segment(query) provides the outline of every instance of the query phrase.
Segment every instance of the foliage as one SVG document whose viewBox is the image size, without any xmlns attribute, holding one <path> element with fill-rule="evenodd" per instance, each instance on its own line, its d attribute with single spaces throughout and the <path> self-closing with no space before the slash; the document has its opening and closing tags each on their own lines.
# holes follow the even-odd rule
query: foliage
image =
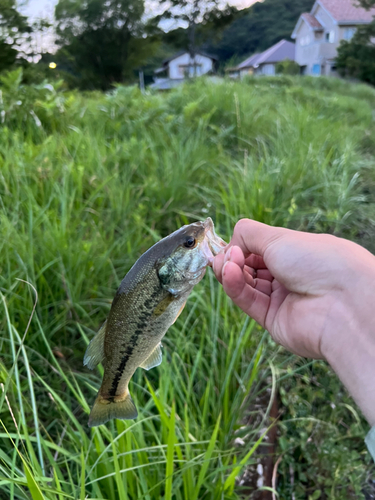
<svg viewBox="0 0 375 500">
<path fill-rule="evenodd" d="M 228 500 L 241 498 L 240 474 L 256 460 L 255 449 L 264 430 L 265 417 L 250 424 L 249 413 L 259 415 L 256 405 L 259 396 L 278 386 L 284 411 L 280 421 L 278 490 L 281 498 L 306 499 L 320 489 L 322 498 L 363 498 L 362 487 L 373 470 L 363 440 L 367 427 L 335 376 L 322 361 L 311 363 L 287 354 L 227 299 L 210 271 L 194 292 L 182 314 L 165 338 L 163 364 L 149 372 L 138 369 L 129 389 L 141 414 L 135 422 L 116 421 L 92 430 L 87 427 L 88 412 L 100 383 L 102 370 L 90 372 L 81 365 L 85 347 L 105 317 L 118 283 L 140 254 L 161 237 L 185 223 L 212 215 L 219 234 L 229 240 L 234 223 L 244 215 L 272 224 L 313 231 L 326 231 L 363 241 L 375 242 L 375 193 L 373 113 L 375 108 L 375 90 L 338 80 L 280 77 L 213 84 L 203 79 L 165 94 L 141 95 L 137 88 L 119 86 L 109 94 L 62 93 L 53 86 L 22 86 L 20 73 L 12 73 L 3 78 L 0 135 L 0 255 L 1 328 L 0 401 L 2 431 L 0 497 L 10 499 L 104 499 Z M 30 286 L 16 279 L 26 279 L 38 292 L 36 311 L 28 327 L 35 296 Z M 244 445 L 234 444 L 237 437 Z"/>
<path fill-rule="evenodd" d="M 338 55 L 336 61 L 338 70 L 342 76 L 350 76 L 375 85 L 375 45 L 373 41 L 375 34 L 375 21 L 371 24 L 359 27 L 356 32 L 351 41 L 342 41 L 338 49 Z"/>
<path fill-rule="evenodd" d="M 0 72 L 13 66 L 16 61 L 17 55 L 21 44 L 25 41 L 24 36 L 31 31 L 26 18 L 20 14 L 17 10 L 16 0 L 0 0 Z"/>
<path fill-rule="evenodd" d="M 56 59 L 60 66 L 78 77 L 81 88 L 96 88 L 107 89 L 114 83 L 123 81 L 132 76 L 132 69 L 140 66 L 152 50 L 152 40 L 142 38 L 142 18 L 144 11 L 144 0 L 89 0 L 81 1 L 59 0 L 55 10 L 56 30 L 61 48 L 56 55 Z"/>
<path fill-rule="evenodd" d="M 299 75 L 300 73 L 300 66 L 294 61 L 288 59 L 277 63 L 276 68 L 276 73 L 278 74 L 291 75 Z"/>
<path fill-rule="evenodd" d="M 365 8 L 369 9 L 375 6 L 375 0 L 359 0 L 360 5 L 361 5 Z"/>
<path fill-rule="evenodd" d="M 221 31 L 226 26 L 234 19 L 237 9 L 228 5 L 219 7 L 219 0 L 161 0 L 161 6 L 167 6 L 165 10 L 157 19 L 174 19 L 188 27 L 175 29 L 176 34 L 173 32 L 161 35 L 162 39 L 169 42 L 176 38 L 181 49 L 189 50 L 192 55 L 198 46 L 200 46 L 209 39 L 213 40 L 217 39 L 216 33 Z"/>
<path fill-rule="evenodd" d="M 375 17 L 374 21 L 368 25 L 359 27 L 351 41 L 342 41 L 338 49 L 337 66 L 339 73 L 343 76 L 350 76 L 375 85 L 375 46 L 374 42 L 375 32 Z M 375 0 L 359 0 L 360 5 L 369 10 L 375 6 Z"/>
<path fill-rule="evenodd" d="M 205 44 L 205 49 L 216 54 L 222 61 L 230 58 L 234 55 L 246 56 L 253 53 L 263 51 L 284 38 L 289 39 L 297 21 L 301 13 L 310 10 L 314 2 L 313 0 L 264 0 L 264 2 L 257 2 L 249 8 L 238 12 L 233 21 L 222 31 L 220 40 Z"/>
<path fill-rule="evenodd" d="M 289 39 L 301 12 L 312 9 L 313 0 L 266 0 L 262 2 L 257 2 L 247 9 L 237 10 L 232 7 L 216 8 L 216 2 L 203 2 L 205 8 L 201 9 L 202 2 L 189 1 L 190 8 L 187 12 L 180 10 L 176 12 L 168 10 L 163 17 L 174 16 L 186 22 L 191 28 L 179 27 L 166 33 L 162 32 L 158 34 L 162 47 L 162 54 L 158 59 L 153 68 L 157 67 L 163 59 L 180 50 L 187 50 L 192 43 L 193 18 L 199 20 L 194 25 L 194 46 L 200 49 L 217 56 L 222 67 L 227 66 L 230 60 L 243 60 L 246 55 L 265 50 L 283 38 Z M 183 4 L 179 0 L 174 0 L 174 6 Z M 198 5 L 195 12 L 193 6 Z"/>
</svg>

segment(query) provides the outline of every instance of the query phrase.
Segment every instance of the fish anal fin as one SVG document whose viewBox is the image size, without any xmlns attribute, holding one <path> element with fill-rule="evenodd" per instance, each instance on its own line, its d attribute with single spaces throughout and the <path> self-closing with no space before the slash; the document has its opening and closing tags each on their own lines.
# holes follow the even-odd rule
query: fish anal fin
<svg viewBox="0 0 375 500">
<path fill-rule="evenodd" d="M 186 304 L 186 301 L 185 301 L 178 312 L 174 321 L 173 324 L 175 323 L 182 312 Z"/>
<path fill-rule="evenodd" d="M 95 401 L 90 414 L 88 425 L 89 427 L 93 427 L 101 425 L 112 419 L 137 419 L 138 413 L 134 403 L 128 391 L 127 391 L 124 396 L 118 396 L 111 400 L 105 399 L 99 395 Z"/>
<path fill-rule="evenodd" d="M 104 360 L 104 341 L 106 326 L 107 321 L 105 321 L 97 333 L 94 337 L 90 342 L 88 346 L 84 357 L 83 364 L 92 370 L 100 363 Z"/>
<path fill-rule="evenodd" d="M 162 360 L 162 358 L 161 343 L 159 343 L 149 356 L 140 366 L 140 367 L 144 369 L 149 370 L 161 364 Z"/>
</svg>

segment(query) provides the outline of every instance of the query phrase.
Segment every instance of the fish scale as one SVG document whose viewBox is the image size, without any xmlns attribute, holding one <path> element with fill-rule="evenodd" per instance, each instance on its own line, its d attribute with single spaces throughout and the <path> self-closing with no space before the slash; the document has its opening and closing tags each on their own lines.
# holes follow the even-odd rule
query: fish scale
<svg viewBox="0 0 375 500">
<path fill-rule="evenodd" d="M 215 255 L 224 250 L 226 243 L 215 234 L 212 221 L 209 217 L 206 221 L 194 223 L 183 227 L 158 242 L 140 257 L 122 281 L 113 301 L 110 312 L 106 321 L 89 345 L 83 363 L 92 369 L 101 361 L 104 367 L 103 380 L 90 415 L 89 426 L 94 426 L 102 424 L 113 418 L 126 419 L 137 418 L 137 411 L 128 389 L 130 380 L 138 366 L 148 370 L 162 362 L 161 341 L 167 330 L 175 321 L 182 310 L 193 288 L 204 276 L 207 265 L 211 265 Z"/>
</svg>

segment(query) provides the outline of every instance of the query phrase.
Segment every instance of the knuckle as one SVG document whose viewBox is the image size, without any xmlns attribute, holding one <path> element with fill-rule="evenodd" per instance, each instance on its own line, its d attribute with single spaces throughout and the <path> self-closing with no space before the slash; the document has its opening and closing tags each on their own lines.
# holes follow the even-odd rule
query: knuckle
<svg viewBox="0 0 375 500">
<path fill-rule="evenodd" d="M 240 219 L 236 224 L 234 230 L 235 234 L 237 232 L 241 233 L 251 224 L 251 220 L 247 218 L 243 218 L 245 219 Z"/>
</svg>

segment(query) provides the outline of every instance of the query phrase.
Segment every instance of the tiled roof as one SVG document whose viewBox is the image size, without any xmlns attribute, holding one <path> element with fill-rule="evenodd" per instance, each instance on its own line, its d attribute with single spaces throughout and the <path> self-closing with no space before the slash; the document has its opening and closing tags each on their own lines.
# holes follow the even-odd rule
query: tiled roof
<svg viewBox="0 0 375 500">
<path fill-rule="evenodd" d="M 320 30 L 318 29 L 323 29 L 323 27 L 319 21 L 313 15 L 309 13 L 302 13 L 301 16 L 305 22 L 306 21 L 313 29 L 315 29 Z"/>
<path fill-rule="evenodd" d="M 241 63 L 236 67 L 236 69 L 240 69 L 252 67 L 256 64 L 257 60 L 262 55 L 258 53 L 253 55 Z"/>
<path fill-rule="evenodd" d="M 295 60 L 295 44 L 286 40 L 282 40 L 262 53 L 255 63 L 257 66 L 261 64 L 270 63 L 276 63 L 282 61 L 286 59 Z"/>
<path fill-rule="evenodd" d="M 276 63 L 282 61 L 286 59 L 295 60 L 295 44 L 286 40 L 282 40 L 276 44 L 260 54 L 256 54 L 250 57 L 241 63 L 235 68 L 238 70 L 251 67 L 257 68 L 259 65 L 269 63 Z"/>
<path fill-rule="evenodd" d="M 375 8 L 368 10 L 358 6 L 357 0 L 318 0 L 318 3 L 329 12 L 334 19 L 339 23 L 347 23 L 351 22 L 356 23 L 368 23 L 372 21 L 375 14 Z"/>
<path fill-rule="evenodd" d="M 182 50 L 176 53 L 172 56 L 164 60 L 163 60 L 162 64 L 165 65 L 167 64 L 171 61 L 177 58 L 186 53 L 188 53 L 188 51 L 184 50 Z M 216 56 L 208 54 L 207 53 L 200 50 L 196 50 L 195 53 L 196 55 L 200 55 L 206 57 L 207 57 L 213 60 L 218 60 L 218 58 Z"/>
</svg>

